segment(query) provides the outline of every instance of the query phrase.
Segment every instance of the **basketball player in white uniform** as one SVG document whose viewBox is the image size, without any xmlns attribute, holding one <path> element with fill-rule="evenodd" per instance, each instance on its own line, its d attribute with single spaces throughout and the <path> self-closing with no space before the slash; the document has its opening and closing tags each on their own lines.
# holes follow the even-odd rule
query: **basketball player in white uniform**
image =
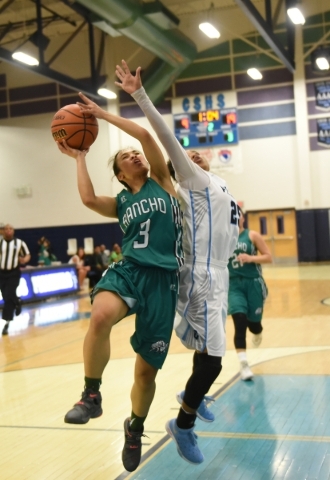
<svg viewBox="0 0 330 480">
<path fill-rule="evenodd" d="M 193 431 L 196 417 L 208 422 L 214 421 L 214 414 L 206 407 L 206 402 L 209 398 L 205 396 L 222 369 L 221 361 L 226 349 L 225 324 L 227 313 L 227 302 L 229 282 L 227 266 L 229 257 L 233 254 L 237 243 L 239 211 L 235 201 L 228 191 L 224 181 L 210 172 L 207 160 L 194 151 L 185 151 L 152 103 L 142 87 L 139 67 L 134 77 L 130 72 L 126 62 L 122 61 L 122 67 L 117 66 L 116 73 L 121 83 L 115 82 L 134 98 L 148 119 L 167 152 L 175 170 L 175 177 L 178 184 L 177 189 L 184 218 L 183 231 L 183 247 L 186 261 L 180 272 L 180 286 L 175 327 L 176 333 L 187 348 L 195 350 L 193 361 L 193 372 L 186 385 L 185 390 L 176 396 L 181 406 L 177 419 L 167 421 L 166 430 L 176 443 L 179 455 L 190 463 L 199 464 L 205 459 L 199 448 Z"/>
</svg>

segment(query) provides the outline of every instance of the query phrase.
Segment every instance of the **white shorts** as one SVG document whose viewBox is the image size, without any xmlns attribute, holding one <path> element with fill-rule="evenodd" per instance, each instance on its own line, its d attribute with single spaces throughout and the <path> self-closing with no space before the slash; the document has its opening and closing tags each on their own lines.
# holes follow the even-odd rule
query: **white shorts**
<svg viewBox="0 0 330 480">
<path fill-rule="evenodd" d="M 226 348 L 226 341 L 225 326 L 227 314 L 229 276 L 227 268 L 223 268 L 211 266 L 207 268 L 205 265 L 197 264 L 193 267 L 192 265 L 185 264 L 180 272 L 180 281 L 179 298 L 177 308 L 177 313 L 174 326 L 177 335 L 181 341 L 187 348 L 196 350 L 202 352 L 207 349 L 209 355 L 220 357 L 224 356 Z"/>
</svg>

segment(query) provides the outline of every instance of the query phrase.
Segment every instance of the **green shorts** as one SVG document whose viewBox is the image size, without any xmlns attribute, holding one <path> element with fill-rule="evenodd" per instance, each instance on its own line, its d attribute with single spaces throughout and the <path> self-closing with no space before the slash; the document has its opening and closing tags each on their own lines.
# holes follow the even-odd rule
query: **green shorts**
<svg viewBox="0 0 330 480">
<path fill-rule="evenodd" d="M 232 315 L 236 313 L 245 313 L 249 321 L 256 322 L 260 322 L 262 318 L 264 302 L 268 293 L 267 287 L 262 277 L 252 278 L 236 276 L 234 277 L 230 277 L 229 283 L 228 304 L 228 314 Z"/>
<path fill-rule="evenodd" d="M 150 267 L 144 267 L 126 260 L 116 263 L 112 264 L 95 287 L 91 294 L 92 301 L 98 291 L 105 290 L 117 293 L 125 302 L 129 308 L 126 316 L 136 314 L 135 323 L 135 331 L 130 340 L 133 349 L 148 363 L 157 369 L 161 368 L 167 355 L 173 328 L 178 291 L 178 271 L 168 271 L 162 268 Z"/>
</svg>

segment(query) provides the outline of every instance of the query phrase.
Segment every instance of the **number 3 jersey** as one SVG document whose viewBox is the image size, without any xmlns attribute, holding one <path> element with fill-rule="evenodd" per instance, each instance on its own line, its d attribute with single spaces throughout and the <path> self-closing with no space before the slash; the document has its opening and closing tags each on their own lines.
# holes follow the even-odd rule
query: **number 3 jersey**
<svg viewBox="0 0 330 480">
<path fill-rule="evenodd" d="M 156 182 L 149 177 L 139 192 L 133 194 L 127 190 L 122 190 L 117 196 L 117 209 L 120 226 L 124 234 L 122 246 L 123 254 L 125 258 L 140 265 L 161 268 L 171 271 L 180 268 L 183 264 L 182 239 L 182 214 L 177 199 L 169 194 Z"/>
</svg>

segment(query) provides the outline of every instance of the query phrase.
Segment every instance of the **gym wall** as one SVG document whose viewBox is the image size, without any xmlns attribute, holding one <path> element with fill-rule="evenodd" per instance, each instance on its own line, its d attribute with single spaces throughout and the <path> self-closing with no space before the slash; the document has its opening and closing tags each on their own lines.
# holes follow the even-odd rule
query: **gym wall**
<svg viewBox="0 0 330 480">
<path fill-rule="evenodd" d="M 308 211 L 330 208 L 330 190 L 328 186 L 330 175 L 330 161 L 329 148 L 319 144 L 317 137 L 317 120 L 329 116 L 329 109 L 320 108 L 317 102 L 317 85 L 321 82 L 330 82 L 330 76 L 318 76 L 312 72 L 308 57 L 297 65 L 297 72 L 294 77 L 278 62 L 265 54 L 258 54 L 258 46 L 270 51 L 261 37 L 253 35 L 249 40 L 256 48 L 238 39 L 223 43 L 199 53 L 198 57 L 181 75 L 158 107 L 169 126 L 173 129 L 172 102 L 179 102 L 185 97 L 194 98 L 214 94 L 234 95 L 235 103 L 238 113 L 240 162 L 231 169 L 219 168 L 217 172 L 223 176 L 236 199 L 242 201 L 246 210 L 286 208 Z M 111 220 L 93 213 L 81 204 L 76 185 L 75 162 L 58 151 L 50 132 L 50 124 L 53 115 L 61 106 L 78 100 L 76 92 L 36 75 L 25 72 L 5 63 L 0 63 L 0 196 L 1 208 L 0 223 L 10 222 L 18 229 L 63 228 L 67 226 L 109 224 Z M 88 156 L 88 167 L 97 195 L 115 195 L 121 188 L 107 165 L 110 155 L 125 146 L 139 147 L 136 141 L 101 121 L 99 135 Z M 324 28 L 330 28 L 330 11 L 322 15 L 309 18 L 302 30 L 296 46 L 304 53 L 324 34 Z M 130 118 L 149 128 L 148 123 L 130 97 L 120 94 L 119 102 L 111 100 L 105 108 Z M 246 75 L 246 69 L 256 57 L 264 78 L 257 84 Z M 285 44 L 284 30 L 279 26 L 276 33 Z M 113 77 L 113 64 L 107 67 Z"/>
</svg>

